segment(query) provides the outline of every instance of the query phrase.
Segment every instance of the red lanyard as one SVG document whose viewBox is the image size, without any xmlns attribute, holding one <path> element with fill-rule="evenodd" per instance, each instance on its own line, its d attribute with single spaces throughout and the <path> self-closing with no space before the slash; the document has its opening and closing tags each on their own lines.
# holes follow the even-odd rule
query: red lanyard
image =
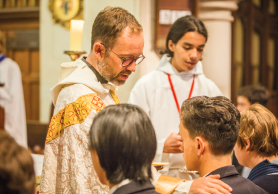
<svg viewBox="0 0 278 194">
<path fill-rule="evenodd" d="M 174 86 L 173 86 L 170 74 L 166 74 L 168 75 L 168 80 L 171 87 L 171 88 L 173 95 L 177 108 L 177 109 L 180 115 L 180 108 L 177 98 L 174 88 Z M 188 99 L 191 98 L 195 82 L 195 74 L 193 74 L 193 79 L 190 91 L 188 97 Z"/>
</svg>

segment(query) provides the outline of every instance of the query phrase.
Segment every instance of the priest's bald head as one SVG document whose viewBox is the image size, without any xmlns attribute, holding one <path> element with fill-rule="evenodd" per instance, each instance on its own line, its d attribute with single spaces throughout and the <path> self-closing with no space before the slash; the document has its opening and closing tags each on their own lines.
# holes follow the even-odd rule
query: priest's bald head
<svg viewBox="0 0 278 194">
<path fill-rule="evenodd" d="M 107 7 L 99 13 L 96 18 L 93 25 L 92 30 L 91 47 L 91 51 L 89 55 L 86 60 L 108 81 L 116 85 L 120 85 L 124 84 L 126 80 L 132 72 L 134 72 L 136 68 L 135 66 L 139 64 L 145 58 L 143 54 L 143 48 L 144 44 L 143 31 L 142 27 L 133 15 L 126 10 L 122 8 L 118 7 Z"/>
</svg>

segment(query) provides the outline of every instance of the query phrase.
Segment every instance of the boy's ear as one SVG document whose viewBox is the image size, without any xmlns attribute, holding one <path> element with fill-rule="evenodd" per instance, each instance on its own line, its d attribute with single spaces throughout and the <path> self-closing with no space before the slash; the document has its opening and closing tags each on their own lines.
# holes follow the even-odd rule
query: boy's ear
<svg viewBox="0 0 278 194">
<path fill-rule="evenodd" d="M 247 151 L 252 148 L 252 146 L 250 140 L 248 138 L 244 138 L 245 144 L 245 148 Z"/>
<path fill-rule="evenodd" d="M 173 40 L 169 40 L 168 43 L 168 47 L 170 51 L 174 52 L 174 48 L 175 44 L 171 41 Z"/>
<path fill-rule="evenodd" d="M 102 60 L 105 56 L 106 49 L 105 46 L 99 43 L 95 43 L 93 47 L 93 52 L 94 54 L 98 60 Z"/>
<path fill-rule="evenodd" d="M 205 144 L 204 139 L 198 136 L 194 139 L 196 140 L 197 151 L 197 155 L 200 156 L 203 154 L 204 154 L 205 148 Z"/>
</svg>

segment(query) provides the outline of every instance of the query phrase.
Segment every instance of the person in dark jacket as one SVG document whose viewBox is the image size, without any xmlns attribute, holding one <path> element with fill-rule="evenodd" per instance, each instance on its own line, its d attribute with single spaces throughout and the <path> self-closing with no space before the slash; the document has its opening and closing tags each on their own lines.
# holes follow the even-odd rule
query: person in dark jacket
<svg viewBox="0 0 278 194">
<path fill-rule="evenodd" d="M 110 189 L 110 193 L 117 194 L 129 194 L 134 193 L 138 194 L 142 193 L 147 194 L 157 194 L 150 180 L 152 177 L 152 173 L 151 169 L 152 161 L 155 155 L 157 146 L 155 133 L 150 120 L 144 111 L 140 108 L 134 105 L 122 104 L 117 105 L 112 105 L 105 108 L 96 116 L 90 130 L 89 136 L 90 142 L 89 147 L 91 151 L 94 168 L 102 184 L 108 185 Z"/>
<path fill-rule="evenodd" d="M 240 113 L 228 98 L 222 96 L 214 97 L 199 96 L 191 98 L 183 102 L 181 110 L 180 123 L 180 132 L 183 142 L 182 148 L 184 152 L 183 156 L 188 170 L 194 171 L 198 171 L 201 177 L 205 177 L 211 175 L 219 174 L 221 180 L 231 186 L 233 194 L 263 194 L 267 192 L 249 180 L 240 176 L 235 167 L 231 163 L 231 154 L 237 140 L 240 126 Z"/>
<path fill-rule="evenodd" d="M 248 167 L 252 170 L 247 178 L 270 193 L 273 194 L 278 193 L 278 161 L 277 157 L 278 151 L 278 125 L 276 117 L 266 108 L 259 104 L 254 104 L 241 113 L 241 118 L 239 136 L 235 148 L 235 154 L 240 164 L 244 166 Z"/>
</svg>

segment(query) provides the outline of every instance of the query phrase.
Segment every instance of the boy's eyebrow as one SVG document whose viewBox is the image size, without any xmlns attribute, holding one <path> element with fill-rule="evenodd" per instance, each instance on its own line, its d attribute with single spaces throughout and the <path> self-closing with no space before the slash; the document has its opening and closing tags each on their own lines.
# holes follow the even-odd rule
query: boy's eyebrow
<svg viewBox="0 0 278 194">
<path fill-rule="evenodd" d="M 187 42 L 182 43 L 187 46 L 192 46 L 194 45 Z M 204 44 L 200 45 L 197 47 L 204 47 L 206 45 Z"/>
</svg>

